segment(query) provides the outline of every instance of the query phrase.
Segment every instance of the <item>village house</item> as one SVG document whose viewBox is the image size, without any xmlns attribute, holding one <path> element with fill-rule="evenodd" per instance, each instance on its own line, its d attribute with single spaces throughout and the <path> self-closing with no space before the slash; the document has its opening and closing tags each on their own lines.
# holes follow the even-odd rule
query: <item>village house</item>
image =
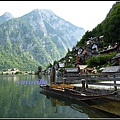
<svg viewBox="0 0 120 120">
<path fill-rule="evenodd" d="M 120 65 L 120 53 L 118 53 L 114 58 L 113 56 L 112 60 L 116 65 Z"/>
<path fill-rule="evenodd" d="M 67 76 L 71 76 L 72 74 L 72 76 L 77 75 L 79 75 L 80 71 L 78 67 L 74 67 L 76 68 L 64 68 L 64 74 L 69 75 Z"/>
<path fill-rule="evenodd" d="M 14 74 L 20 71 L 18 70 L 20 69 L 14 68 L 12 69 L 8 69 L 3 71 L 2 74 Z"/>
<path fill-rule="evenodd" d="M 105 67 L 101 74 L 106 74 L 110 77 L 111 75 L 112 77 L 116 74 L 120 74 L 120 66 L 108 66 L 110 67 Z"/>
<path fill-rule="evenodd" d="M 58 68 L 64 68 L 64 62 L 59 62 L 58 64 Z"/>
<path fill-rule="evenodd" d="M 79 66 L 80 74 L 86 74 L 87 70 L 86 72 L 87 65 L 79 65 L 78 68 Z"/>
<path fill-rule="evenodd" d="M 88 58 L 90 58 L 90 57 L 98 55 L 98 52 L 94 51 L 93 51 L 89 48 L 85 48 L 87 49 L 82 50 L 80 54 L 77 54 L 75 62 L 75 66 L 77 67 L 78 65 L 82 65 L 87 64 L 85 62 L 87 61 L 84 61 Z"/>
<path fill-rule="evenodd" d="M 113 46 L 109 46 L 105 48 L 107 49 L 104 49 L 104 50 L 99 53 L 101 54 L 107 54 L 112 52 L 116 52 L 119 53 L 120 51 L 120 43 L 117 43 Z"/>
<path fill-rule="evenodd" d="M 103 35 L 101 36 L 88 38 L 87 43 L 86 41 L 86 45 L 90 45 L 91 43 L 91 45 L 95 44 L 100 48 L 102 48 L 103 42 L 102 44 L 102 40 L 104 36 Z"/>
<path fill-rule="evenodd" d="M 74 54 L 78 54 L 78 49 L 79 51 L 80 47 L 73 47 L 72 51 L 73 51 Z"/>
</svg>

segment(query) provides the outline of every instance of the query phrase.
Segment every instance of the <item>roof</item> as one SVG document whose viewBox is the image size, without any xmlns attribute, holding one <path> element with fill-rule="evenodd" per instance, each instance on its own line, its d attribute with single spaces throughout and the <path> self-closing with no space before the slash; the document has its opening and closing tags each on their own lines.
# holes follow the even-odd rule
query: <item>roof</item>
<svg viewBox="0 0 120 120">
<path fill-rule="evenodd" d="M 81 69 L 84 69 L 88 66 L 86 65 L 79 65 L 80 70 Z"/>
<path fill-rule="evenodd" d="M 64 63 L 59 63 L 59 67 L 64 67 Z"/>
<path fill-rule="evenodd" d="M 116 44 L 115 45 L 115 46 L 109 49 L 101 51 L 100 54 L 102 53 L 109 52 L 116 49 L 116 48 L 120 46 L 120 43 Z"/>
<path fill-rule="evenodd" d="M 116 72 L 120 72 L 120 66 L 108 66 L 110 67 L 106 67 L 102 72 L 111 72 L 109 73 Z"/>
<path fill-rule="evenodd" d="M 65 68 L 66 72 L 78 72 L 78 68 Z"/>
<path fill-rule="evenodd" d="M 113 59 L 120 58 L 120 53 L 118 53 L 115 57 L 111 58 Z"/>
</svg>

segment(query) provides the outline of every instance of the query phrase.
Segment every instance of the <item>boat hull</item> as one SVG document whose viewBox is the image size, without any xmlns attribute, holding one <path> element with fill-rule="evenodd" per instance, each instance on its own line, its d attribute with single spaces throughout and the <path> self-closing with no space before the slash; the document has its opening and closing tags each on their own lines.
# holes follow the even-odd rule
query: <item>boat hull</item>
<svg viewBox="0 0 120 120">
<path fill-rule="evenodd" d="M 78 101 L 83 100 L 89 100 L 96 99 L 104 97 L 108 97 L 109 96 L 114 95 L 117 93 L 115 92 L 111 93 L 102 95 L 87 93 L 82 93 L 79 91 L 78 91 L 71 89 L 66 88 L 62 89 L 56 89 L 52 88 L 48 85 L 44 86 L 39 86 L 43 89 L 41 90 L 44 91 L 46 93 L 48 93 L 60 96 L 66 97 L 71 99 L 80 100 Z"/>
</svg>

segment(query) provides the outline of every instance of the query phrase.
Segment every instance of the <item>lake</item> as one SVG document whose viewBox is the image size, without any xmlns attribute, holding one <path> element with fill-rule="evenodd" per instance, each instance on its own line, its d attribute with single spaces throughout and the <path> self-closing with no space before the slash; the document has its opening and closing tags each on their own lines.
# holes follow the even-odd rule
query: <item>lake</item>
<svg viewBox="0 0 120 120">
<path fill-rule="evenodd" d="M 89 105 L 84 102 L 81 101 L 77 102 L 76 101 L 61 97 L 61 99 L 57 99 L 56 97 L 48 95 L 46 95 L 41 92 L 41 88 L 39 87 L 40 83 L 37 82 L 40 80 L 44 80 L 42 81 L 46 84 L 50 82 L 50 76 L 48 75 L 44 75 L 40 76 L 36 75 L 29 75 L 25 74 L 27 75 L 0 75 L 0 118 L 109 118 L 112 116 L 111 115 L 101 111 L 89 106 Z"/>
</svg>

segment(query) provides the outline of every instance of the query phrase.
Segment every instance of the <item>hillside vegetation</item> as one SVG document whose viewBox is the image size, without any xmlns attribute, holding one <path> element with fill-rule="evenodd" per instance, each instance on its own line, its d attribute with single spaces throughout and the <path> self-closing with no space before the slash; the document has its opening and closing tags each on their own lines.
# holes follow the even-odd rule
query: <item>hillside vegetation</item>
<svg viewBox="0 0 120 120">
<path fill-rule="evenodd" d="M 115 42 L 120 42 L 120 2 L 116 2 L 112 7 L 104 20 L 94 28 L 93 29 L 92 31 L 88 31 L 83 35 L 82 39 L 78 42 L 76 46 L 81 46 L 85 45 L 85 43 L 88 39 L 89 38 L 93 37 L 98 36 L 104 35 L 103 42 L 103 47 L 107 45 L 117 43 Z"/>
</svg>

